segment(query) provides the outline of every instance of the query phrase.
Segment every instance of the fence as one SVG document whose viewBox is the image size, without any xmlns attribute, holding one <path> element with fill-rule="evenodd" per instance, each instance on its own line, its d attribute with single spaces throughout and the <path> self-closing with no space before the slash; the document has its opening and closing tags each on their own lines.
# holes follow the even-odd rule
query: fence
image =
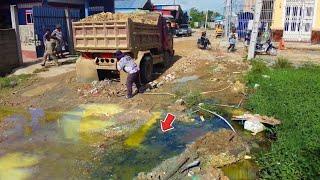
<svg viewBox="0 0 320 180">
<path fill-rule="evenodd" d="M 272 36 L 273 40 L 280 41 L 282 38 L 286 41 L 305 42 L 320 43 L 320 18 L 319 20 L 320 14 L 320 0 L 273 0 L 262 0 L 262 8 L 260 16 L 259 33 L 260 34 L 266 31 L 271 31 L 273 32 Z M 231 12 L 224 14 L 231 14 L 230 19 L 233 19 L 235 15 L 237 19 L 230 22 L 229 26 L 236 27 L 239 38 L 244 38 L 246 30 L 250 30 L 249 25 L 252 18 L 252 14 L 254 13 L 256 0 L 226 0 L 233 3 L 232 4 Z M 226 8 L 226 10 L 231 8 Z"/>
<path fill-rule="evenodd" d="M 17 47 L 16 34 L 14 29 L 0 29 L 0 52 L 1 56 L 0 61 L 0 75 L 2 76 L 11 71 L 11 69 L 16 67 L 19 66 L 19 59 L 17 55 L 18 54 L 17 49 Z"/>
<path fill-rule="evenodd" d="M 233 1 L 232 2 L 231 9 L 231 13 L 229 13 L 231 15 L 230 20 L 231 20 L 229 25 L 230 29 L 236 29 L 238 36 L 238 38 L 243 39 L 245 36 L 246 32 L 251 30 L 251 29 L 250 25 L 252 21 L 254 16 L 255 4 L 256 0 L 235 0 Z M 259 31 L 262 32 L 269 30 L 272 24 L 274 0 L 263 0 L 263 6 L 262 8 L 260 22 Z M 229 14 L 226 12 L 227 7 L 225 10 L 225 14 Z"/>
</svg>

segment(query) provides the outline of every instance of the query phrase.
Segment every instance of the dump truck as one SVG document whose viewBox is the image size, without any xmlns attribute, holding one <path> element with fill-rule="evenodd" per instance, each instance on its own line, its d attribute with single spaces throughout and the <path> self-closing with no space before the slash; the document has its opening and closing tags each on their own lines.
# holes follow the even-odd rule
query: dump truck
<svg viewBox="0 0 320 180">
<path fill-rule="evenodd" d="M 75 50 L 79 52 L 81 55 L 76 63 L 77 78 L 79 82 L 89 82 L 95 80 L 102 80 L 111 74 L 115 75 L 120 75 L 121 82 L 126 79 L 126 73 L 117 71 L 117 60 L 115 55 L 115 51 L 119 50 L 133 57 L 140 68 L 140 78 L 142 83 L 146 83 L 152 80 L 152 75 L 154 64 L 161 64 L 166 67 L 170 65 L 173 59 L 174 52 L 173 47 L 173 40 L 170 34 L 165 19 L 158 13 L 150 12 L 149 13 L 121 14 L 102 13 L 88 17 L 78 22 L 73 22 L 73 34 Z"/>
</svg>

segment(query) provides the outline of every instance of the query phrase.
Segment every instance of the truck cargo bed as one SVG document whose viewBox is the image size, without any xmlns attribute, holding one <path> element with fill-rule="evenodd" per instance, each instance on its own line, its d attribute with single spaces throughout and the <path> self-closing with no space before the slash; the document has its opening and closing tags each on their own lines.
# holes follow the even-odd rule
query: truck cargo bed
<svg viewBox="0 0 320 180">
<path fill-rule="evenodd" d="M 155 48 L 159 48 L 161 45 L 161 33 L 159 29 L 158 25 L 145 24 L 136 22 L 133 22 L 130 18 L 126 21 L 120 21 L 90 22 L 73 22 L 74 43 L 75 49 L 82 52 L 104 52 L 110 50 L 114 50 L 118 49 L 125 50 L 145 50 Z"/>
</svg>

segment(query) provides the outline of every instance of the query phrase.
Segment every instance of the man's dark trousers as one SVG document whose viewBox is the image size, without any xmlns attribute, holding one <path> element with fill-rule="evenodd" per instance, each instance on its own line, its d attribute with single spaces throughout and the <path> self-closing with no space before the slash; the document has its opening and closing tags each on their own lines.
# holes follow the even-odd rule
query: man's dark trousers
<svg viewBox="0 0 320 180">
<path fill-rule="evenodd" d="M 128 74 L 127 79 L 126 85 L 127 89 L 127 93 L 128 97 L 132 97 L 133 96 L 132 87 L 134 82 L 139 92 L 141 87 L 139 76 L 139 70 L 138 72 L 130 74 Z"/>
</svg>

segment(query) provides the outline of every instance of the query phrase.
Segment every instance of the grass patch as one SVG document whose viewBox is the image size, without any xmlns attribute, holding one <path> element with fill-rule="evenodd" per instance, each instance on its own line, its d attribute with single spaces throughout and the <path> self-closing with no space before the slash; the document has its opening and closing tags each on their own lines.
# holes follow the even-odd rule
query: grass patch
<svg viewBox="0 0 320 180">
<path fill-rule="evenodd" d="M 9 88 L 15 87 L 17 85 L 22 82 L 26 80 L 31 76 L 29 75 L 20 75 L 16 76 L 0 77 L 0 89 Z"/>
<path fill-rule="evenodd" d="M 260 175 L 262 179 L 320 179 L 320 163 L 319 159 L 320 155 L 320 123 L 319 119 L 320 115 L 320 68 L 315 66 L 310 67 L 304 67 L 297 69 L 292 68 L 283 60 L 277 64 L 276 69 L 270 69 L 263 67 L 260 63 L 254 64 L 252 70 L 247 76 L 248 84 L 251 88 L 255 84 L 261 85 L 251 97 L 245 106 L 254 113 L 258 113 L 263 115 L 274 116 L 282 121 L 282 125 L 272 130 L 277 133 L 278 139 L 272 143 L 271 149 L 267 152 L 262 153 L 258 158 L 258 162 L 261 168 Z M 269 76 L 271 78 L 264 78 L 263 75 Z"/>
<path fill-rule="evenodd" d="M 196 106 L 201 102 L 202 102 L 204 98 L 200 93 L 201 92 L 189 92 L 184 99 L 185 99 L 186 105 L 190 108 Z"/>
<path fill-rule="evenodd" d="M 47 68 L 42 68 L 40 69 L 35 69 L 33 72 L 33 74 L 35 74 L 48 71 L 50 70 Z"/>
<path fill-rule="evenodd" d="M 274 66 L 274 68 L 290 68 L 292 67 L 292 63 L 289 62 L 289 60 L 283 57 L 279 57 L 279 59 L 278 57 Z"/>
</svg>

